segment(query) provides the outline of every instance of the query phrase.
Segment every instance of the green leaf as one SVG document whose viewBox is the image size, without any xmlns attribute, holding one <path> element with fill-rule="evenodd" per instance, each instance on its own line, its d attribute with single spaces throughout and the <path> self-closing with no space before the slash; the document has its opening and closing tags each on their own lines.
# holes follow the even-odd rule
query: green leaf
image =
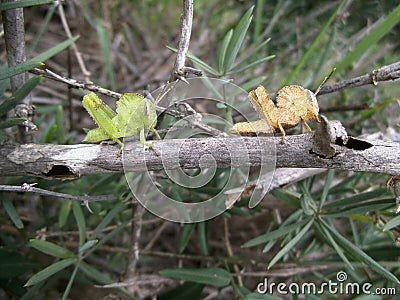
<svg viewBox="0 0 400 300">
<path fill-rule="evenodd" d="M 183 228 L 182 228 L 180 236 L 179 249 L 179 253 L 182 253 L 185 249 L 189 241 L 195 227 L 194 224 L 190 223 L 186 223 L 188 224 L 184 224 Z"/>
<path fill-rule="evenodd" d="M 11 9 L 27 7 L 31 6 L 42 5 L 52 3 L 55 1 L 53 0 L 19 0 L 21 1 L 8 2 L 4 2 L 0 4 L 0 11 L 10 10 Z"/>
<path fill-rule="evenodd" d="M 59 258 L 72 258 L 76 256 L 69 250 L 53 243 L 47 241 L 35 239 L 32 239 L 28 242 L 30 242 L 30 246 L 46 254 Z"/>
<path fill-rule="evenodd" d="M 58 218 L 59 227 L 61 228 L 65 225 L 68 218 L 69 214 L 70 213 L 73 200 L 67 200 L 62 202 Z"/>
<path fill-rule="evenodd" d="M 23 123 L 23 122 L 27 120 L 26 118 L 11 118 L 6 121 L 1 123 L 0 124 L 0 129 L 2 129 L 12 127 Z"/>
<path fill-rule="evenodd" d="M 188 269 L 165 269 L 160 271 L 160 275 L 162 276 L 180 280 L 195 282 L 207 285 L 212 285 L 218 287 L 222 287 L 227 286 L 231 281 L 230 273 L 223 269 L 219 268 L 196 269 L 192 269 L 186 268 Z"/>
<path fill-rule="evenodd" d="M 237 56 L 242 45 L 248 29 L 252 20 L 252 16 L 251 15 L 255 6 L 253 6 L 248 9 L 239 22 L 235 28 L 231 39 L 228 47 L 226 51 L 226 56 L 224 60 L 224 64 L 223 69 L 225 72 L 229 72 L 231 67 Z"/>
<path fill-rule="evenodd" d="M 65 289 L 63 295 L 62 300 L 67 300 L 72 287 L 72 285 L 74 281 L 81 262 L 81 260 L 78 260 L 71 275 L 66 288 Z"/>
<path fill-rule="evenodd" d="M 201 255 L 206 256 L 210 255 L 209 254 L 208 247 L 207 228 L 207 222 L 201 222 L 197 224 L 198 236 L 199 246 Z"/>
<path fill-rule="evenodd" d="M 290 225 L 284 226 L 282 226 L 278 229 L 259 236 L 248 241 L 240 247 L 245 248 L 252 247 L 261 244 L 263 244 L 271 240 L 274 240 L 278 238 L 282 237 L 286 234 L 304 226 L 306 223 L 310 221 L 309 217 L 296 223 Z"/>
<path fill-rule="evenodd" d="M 320 201 L 319 206 L 319 211 L 322 208 L 325 202 L 329 191 L 333 180 L 334 179 L 335 171 L 332 169 L 330 169 L 327 174 L 326 176 L 325 185 L 324 185 Z"/>
<path fill-rule="evenodd" d="M 43 62 L 60 52 L 71 45 L 72 44 L 79 38 L 79 36 L 75 36 L 58 44 L 55 46 L 44 52 L 43 52 L 32 59 L 32 60 L 37 61 Z"/>
<path fill-rule="evenodd" d="M 269 270 L 276 262 L 293 248 L 301 239 L 308 231 L 314 222 L 314 219 L 310 218 L 309 220 L 308 218 L 308 223 L 285 245 L 273 258 L 270 262 L 268 266 Z"/>
<path fill-rule="evenodd" d="M 21 87 L 15 92 L 13 96 L 10 97 L 0 104 L 0 116 L 2 116 L 6 114 L 23 100 L 37 85 L 40 82 L 41 76 L 37 76 L 30 79 Z"/>
<path fill-rule="evenodd" d="M 105 60 L 109 83 L 112 90 L 116 90 L 115 71 L 114 73 L 113 61 L 111 55 L 110 43 L 107 30 L 105 24 L 100 19 L 96 19 L 96 28 L 102 53 Z"/>
<path fill-rule="evenodd" d="M 256 77 L 241 85 L 240 87 L 245 90 L 248 91 L 249 91 L 263 82 L 266 78 L 267 77 L 261 76 L 260 77 Z"/>
<path fill-rule="evenodd" d="M 124 202 L 120 201 L 119 203 L 112 208 L 97 226 L 89 238 L 90 240 L 94 240 L 99 237 L 98 236 L 103 230 L 112 220 L 115 216 L 123 210 L 125 206 Z"/>
<path fill-rule="evenodd" d="M 32 276 L 27 282 L 24 286 L 27 287 L 35 285 L 40 282 L 48 278 L 54 274 L 64 269 L 73 264 L 76 260 L 75 258 L 69 258 L 57 262 L 53 264 L 52 264 L 41 271 Z"/>
<path fill-rule="evenodd" d="M 60 144 L 65 144 L 64 125 L 64 117 L 62 104 L 57 106 L 56 117 L 56 131 L 57 143 Z"/>
<path fill-rule="evenodd" d="M 88 255 L 100 247 L 117 234 L 123 229 L 125 228 L 130 221 L 129 219 L 119 224 L 117 228 L 107 234 L 95 245 L 86 252 L 85 255 L 86 256 Z"/>
<path fill-rule="evenodd" d="M 336 72 L 340 72 L 348 67 L 361 57 L 366 51 L 370 47 L 377 42 L 391 30 L 400 20 L 400 5 L 398 5 L 384 20 L 383 22 L 369 32 L 369 34 L 364 37 L 355 47 L 352 51 L 347 54 L 336 67 Z"/>
<path fill-rule="evenodd" d="M 354 270 L 354 268 L 348 259 L 345 255 L 343 251 L 333 238 L 331 234 L 329 232 L 324 226 L 324 225 L 329 226 L 324 223 L 322 225 L 318 223 L 316 223 L 316 224 L 323 233 L 325 238 L 329 241 L 330 245 L 334 248 L 336 252 L 339 256 L 346 264 L 351 270 Z"/>
<path fill-rule="evenodd" d="M 359 214 L 359 215 L 363 214 L 367 212 L 387 209 L 393 205 L 393 200 L 391 199 L 383 199 L 381 200 L 371 201 L 364 203 L 359 204 L 351 207 L 338 210 L 337 211 L 320 214 L 321 216 L 333 218 L 331 217 L 342 217 L 346 216 Z"/>
<path fill-rule="evenodd" d="M 38 44 L 44 33 L 48 30 L 49 24 L 58 6 L 57 2 L 54 2 L 48 9 L 45 18 L 41 19 L 39 31 L 38 29 L 35 33 L 34 38 L 30 44 L 29 49 L 27 52 L 27 56 L 30 57 L 32 53 L 36 48 Z"/>
<path fill-rule="evenodd" d="M 3 206 L 14 225 L 19 229 L 25 228 L 24 227 L 24 225 L 21 220 L 18 213 L 13 204 L 8 198 L 3 198 L 2 200 Z"/>
<path fill-rule="evenodd" d="M 79 256 L 80 256 L 87 250 L 91 248 L 98 243 L 98 240 L 91 240 L 87 241 L 83 246 L 79 248 Z"/>
<path fill-rule="evenodd" d="M 310 216 L 314 215 L 315 211 L 315 203 L 312 198 L 307 192 L 300 197 L 300 203 L 304 214 Z"/>
<path fill-rule="evenodd" d="M 359 121 L 360 123 L 363 121 L 368 120 L 375 114 L 383 109 L 389 105 L 398 101 L 396 98 L 391 98 L 386 100 L 381 103 L 374 105 L 372 108 L 361 113 L 361 117 Z"/>
<path fill-rule="evenodd" d="M 206 63 L 190 53 L 188 53 L 187 56 L 187 58 L 191 60 L 196 68 L 198 68 L 215 76 L 219 76 L 220 75 L 218 71 L 217 71 Z"/>
<path fill-rule="evenodd" d="M 342 1 L 334 12 L 328 20 L 318 35 L 312 43 L 308 48 L 307 52 L 304 55 L 299 63 L 298 63 L 296 67 L 284 82 L 282 85 L 287 85 L 291 83 L 293 79 L 297 77 L 302 67 L 304 66 L 308 59 L 313 53 L 317 48 L 317 46 L 319 42 L 322 38 L 329 27 L 335 19 L 337 15 L 343 6 L 347 1 L 346 0 L 342 0 Z"/>
<path fill-rule="evenodd" d="M 376 272 L 381 275 L 385 278 L 397 284 L 400 284 L 400 281 L 390 272 L 383 267 L 377 262 L 356 246 L 350 242 L 339 233 L 336 229 L 329 226 L 323 221 L 324 226 L 332 235 L 339 244 L 351 255 L 364 263 Z"/>
<path fill-rule="evenodd" d="M 255 22 L 253 36 L 253 44 L 255 44 L 259 43 L 260 36 L 262 27 L 264 26 L 264 0 L 257 0 L 256 3 L 255 14 L 256 14 L 255 18 Z"/>
<path fill-rule="evenodd" d="M 400 215 L 393 218 L 384 225 L 382 229 L 384 231 L 388 231 L 400 225 Z"/>
<path fill-rule="evenodd" d="M 100 272 L 83 261 L 81 261 L 80 268 L 80 270 L 84 273 L 90 278 L 96 281 L 97 283 L 102 284 L 110 284 L 116 282 L 110 278 L 106 276 L 105 276 L 103 272 Z"/>
<path fill-rule="evenodd" d="M 272 56 L 268 56 L 255 61 L 241 68 L 234 68 L 226 74 L 233 75 L 231 74 L 235 74 L 240 73 L 245 71 L 249 69 L 257 66 L 263 63 L 271 60 L 277 56 L 273 55 L 270 55 Z"/>
<path fill-rule="evenodd" d="M 86 238 L 86 228 L 85 219 L 82 210 L 81 205 L 76 201 L 75 200 L 72 204 L 73 213 L 78 226 L 79 234 L 79 244 L 80 248 L 84 243 Z"/>
<path fill-rule="evenodd" d="M 15 66 L 7 68 L 6 70 L 0 73 L 0 80 L 3 80 L 19 74 L 22 73 L 26 72 L 36 67 L 42 66 L 44 64 L 39 61 L 41 60 L 30 60 L 23 63 L 19 64 Z"/>
<path fill-rule="evenodd" d="M 324 209 L 337 208 L 337 207 L 342 208 L 349 205 L 354 205 L 360 202 L 368 201 L 384 195 L 388 191 L 385 189 L 376 189 L 376 190 L 368 192 L 360 193 L 350 197 L 330 202 L 324 205 Z"/>
<path fill-rule="evenodd" d="M 218 54 L 218 69 L 221 75 L 224 75 L 225 73 L 224 64 L 225 62 L 226 52 L 230 42 L 233 34 L 233 30 L 231 28 L 225 36 L 220 47 Z"/>
<path fill-rule="evenodd" d="M 295 207 L 295 208 L 299 208 L 301 207 L 299 199 L 300 199 L 301 194 L 299 194 L 293 193 L 287 190 L 278 188 L 280 189 L 275 189 L 271 191 L 271 194 L 278 199 Z"/>
</svg>

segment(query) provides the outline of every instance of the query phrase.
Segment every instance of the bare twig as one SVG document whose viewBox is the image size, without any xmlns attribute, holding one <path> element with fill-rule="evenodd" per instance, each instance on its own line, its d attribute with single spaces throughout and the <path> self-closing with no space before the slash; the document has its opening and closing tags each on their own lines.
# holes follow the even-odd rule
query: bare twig
<svg viewBox="0 0 400 300">
<path fill-rule="evenodd" d="M 84 62 L 81 54 L 77 47 L 76 43 L 72 43 L 72 45 L 71 46 L 75 54 L 76 58 L 86 82 L 90 82 L 90 73 L 87 69 Z M 66 18 L 63 7 L 61 1 L 58 5 L 58 10 L 60 17 L 64 30 L 69 38 L 73 37 Z"/>
<path fill-rule="evenodd" d="M 364 110 L 366 110 L 372 108 L 366 103 L 361 104 L 347 105 L 322 108 L 320 108 L 320 113 L 333 112 L 353 111 Z"/>
<path fill-rule="evenodd" d="M 344 89 L 362 86 L 371 84 L 375 85 L 379 82 L 385 81 L 396 80 L 400 78 L 400 62 L 397 62 L 390 65 L 384 66 L 367 74 L 354 78 L 342 81 L 332 85 L 322 87 L 320 91 L 319 90 L 319 95 L 331 93 Z"/>
<path fill-rule="evenodd" d="M 107 201 L 117 199 L 120 197 L 116 195 L 87 196 L 76 196 L 57 192 L 49 191 L 44 189 L 33 187 L 33 184 L 24 183 L 24 184 L 20 186 L 4 185 L 0 185 L 0 191 L 14 192 L 33 193 L 45 196 L 49 196 L 54 197 L 61 198 L 61 200 L 71 200 L 80 201 L 84 203 L 88 202 Z"/>
<path fill-rule="evenodd" d="M 41 75 L 47 78 L 66 84 L 71 87 L 78 89 L 83 89 L 99 93 L 116 99 L 120 98 L 122 94 L 106 89 L 96 85 L 91 82 L 87 82 L 79 81 L 74 79 L 68 78 L 63 77 L 55 73 L 48 69 L 43 69 L 35 68 L 30 71 L 30 72 L 37 75 Z"/>
<path fill-rule="evenodd" d="M 189 46 L 192 27 L 193 17 L 193 0 L 183 0 L 183 6 L 180 25 L 180 36 L 177 55 L 176 58 L 173 71 L 170 78 L 170 83 L 178 79 L 185 81 L 185 61 Z"/>
<path fill-rule="evenodd" d="M 139 201 L 134 201 L 132 211 L 133 216 L 133 220 L 131 225 L 131 229 L 130 244 L 128 255 L 128 260 L 126 268 L 125 276 L 124 280 L 125 284 L 128 282 L 132 282 L 132 284 L 128 284 L 128 292 L 132 295 L 136 294 L 135 293 L 136 286 L 135 282 L 136 274 L 136 269 L 137 263 L 139 259 L 139 249 L 140 251 L 139 243 L 142 227 L 142 218 L 144 211 L 144 207 L 137 202 Z"/>
<path fill-rule="evenodd" d="M 225 243 L 227 251 L 229 257 L 232 257 L 234 254 L 232 250 L 232 249 L 229 236 L 229 232 L 228 219 L 226 218 L 223 219 L 224 223 L 224 235 Z M 234 263 L 233 267 L 236 273 L 240 274 L 240 270 L 238 264 Z M 243 286 L 243 281 L 241 276 L 239 274 L 238 278 L 238 282 L 239 286 Z"/>
<path fill-rule="evenodd" d="M 23 8 L 17 8 L 8 10 L 2 12 L 2 16 L 7 54 L 7 58 L 9 67 L 15 66 L 26 61 L 25 50 L 25 40 L 24 21 Z M 30 97 L 29 95 L 20 104 L 15 107 L 15 115 L 20 118 L 27 118 L 19 128 L 20 138 L 22 142 L 27 143 L 34 142 L 35 140 L 34 132 L 37 128 L 33 121 L 34 110 L 31 104 Z M 22 86 L 25 82 L 27 77 L 27 73 L 21 73 L 10 78 L 11 87 L 11 91 L 14 92 Z M 14 0 L 2 0 L 2 3 L 11 2 L 17 2 Z"/>
<path fill-rule="evenodd" d="M 87 83 L 73 79 L 63 77 L 59 75 L 48 69 L 43 69 L 35 68 L 30 72 L 37 75 L 41 75 L 47 78 L 60 82 L 64 83 L 71 87 L 78 89 L 84 89 L 95 92 L 112 97 L 118 99 L 122 96 L 122 94 L 103 88 L 92 83 L 91 82 Z M 193 126 L 197 127 L 215 136 L 225 136 L 227 135 L 218 130 L 206 124 L 201 121 L 201 115 L 199 114 L 192 108 L 186 103 L 181 104 L 186 107 L 187 112 L 180 112 L 173 110 L 168 109 L 158 106 L 156 106 L 157 111 L 168 114 L 177 118 L 183 119 Z M 147 96 L 150 97 L 151 95 Z"/>
</svg>

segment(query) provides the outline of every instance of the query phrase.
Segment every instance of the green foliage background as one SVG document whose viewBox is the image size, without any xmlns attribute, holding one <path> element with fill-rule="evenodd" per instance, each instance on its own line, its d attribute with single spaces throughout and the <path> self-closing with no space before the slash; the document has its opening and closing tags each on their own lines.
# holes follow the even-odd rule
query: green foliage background
<svg viewBox="0 0 400 300">
<path fill-rule="evenodd" d="M 400 217 L 394 214 L 395 198 L 385 187 L 389 177 L 384 175 L 331 170 L 287 187 L 273 190 L 259 206 L 250 211 L 245 198 L 219 217 L 202 223 L 183 225 L 165 222 L 144 211 L 140 244 L 141 253 L 137 266 L 138 279 L 147 283 L 138 287 L 136 298 L 156 296 L 160 299 L 202 299 L 214 291 L 220 299 L 279 299 L 280 295 L 260 295 L 255 292 L 257 284 L 267 277 L 277 282 L 324 282 L 336 279 L 337 271 L 347 271 L 349 282 L 370 282 L 375 287 L 395 288 L 399 292 L 399 250 L 398 245 Z M 287 84 L 298 84 L 314 89 L 333 66 L 338 68 L 331 82 L 361 75 L 399 60 L 400 8 L 398 1 L 296 1 L 228 1 L 196 1 L 189 60 L 211 77 L 227 78 L 248 91 L 261 83 L 274 93 Z M 91 127 L 91 121 L 79 105 L 84 91 L 68 90 L 65 85 L 34 76 L 12 96 L 7 78 L 45 63 L 57 73 L 79 79 L 84 79 L 72 52 L 66 49 L 75 39 L 95 83 L 121 93 L 156 89 L 168 78 L 173 65 L 182 1 L 170 0 L 152 1 L 68 1 L 64 6 L 73 34 L 80 38 L 68 39 L 61 26 L 56 5 L 49 1 L 19 1 L 27 5 L 25 12 L 28 61 L 16 69 L 1 65 L 0 78 L 2 140 L 12 139 L 17 125 L 25 120 L 4 117 L 31 91 L 36 108 L 40 143 L 68 144 L 77 143 L 84 137 L 83 127 Z M 0 299 L 95 299 L 114 296 L 124 299 L 135 298 L 126 287 L 100 289 L 93 286 L 122 281 L 131 252 L 130 237 L 137 224 L 135 217 L 139 208 L 133 203 L 123 174 L 84 176 L 76 180 L 60 181 L 26 177 L 2 177 L 2 184 L 16 185 L 35 183 L 42 188 L 75 195 L 79 193 L 91 195 L 118 194 L 118 200 L 90 203 L 90 210 L 76 202 L 22 193 L 2 193 L 0 216 Z M 327 116 L 341 121 L 351 135 L 397 131 L 399 122 L 399 83 L 383 83 L 376 86 L 367 86 L 318 97 L 321 109 L 331 109 Z M 218 191 L 222 180 L 213 180 L 206 188 L 184 192 L 160 179 L 160 183 L 169 186 L 169 193 L 184 201 L 188 199 L 204 200 Z M 227 108 L 214 107 L 212 112 L 231 120 L 235 118 Z M 369 104 L 367 110 L 334 110 L 349 105 Z M 309 299 L 338 298 L 326 292 L 323 296 L 307 295 Z M 217 178 L 226 178 L 226 170 L 218 170 Z M 177 281 L 157 281 L 153 278 L 173 278 Z M 4 40 L 1 41 L 1 57 L 5 58 Z M 374 299 L 390 299 L 374 295 Z M 167 117 L 162 126 L 169 126 Z"/>
</svg>

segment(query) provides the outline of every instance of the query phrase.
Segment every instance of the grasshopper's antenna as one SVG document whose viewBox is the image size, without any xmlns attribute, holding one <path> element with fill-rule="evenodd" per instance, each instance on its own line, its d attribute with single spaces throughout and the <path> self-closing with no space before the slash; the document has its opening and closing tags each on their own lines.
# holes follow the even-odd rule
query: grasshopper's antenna
<svg viewBox="0 0 400 300">
<path fill-rule="evenodd" d="M 327 75 L 319 86 L 314 94 L 315 96 L 319 93 L 321 88 L 332 75 L 335 72 L 336 68 L 335 66 L 331 71 L 328 76 Z"/>
</svg>

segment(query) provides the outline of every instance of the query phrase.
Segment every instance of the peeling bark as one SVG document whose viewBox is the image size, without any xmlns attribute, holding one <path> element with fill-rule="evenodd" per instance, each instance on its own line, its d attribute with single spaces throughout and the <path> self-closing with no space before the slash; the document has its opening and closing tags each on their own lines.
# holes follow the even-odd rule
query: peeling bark
<svg viewBox="0 0 400 300">
<path fill-rule="evenodd" d="M 199 168 L 200 160 L 205 155 L 211 155 L 214 159 L 217 166 L 221 168 L 230 167 L 232 163 L 231 156 L 233 150 L 242 165 L 235 165 L 235 167 L 247 165 L 258 166 L 262 163 L 261 152 L 265 151 L 265 147 L 269 148 L 268 155 L 276 154 L 276 168 L 326 168 L 383 173 L 393 175 L 400 175 L 400 144 L 395 142 L 375 141 L 366 141 L 349 137 L 347 144 L 331 142 L 330 146 L 334 147 L 335 153 L 331 158 L 315 153 L 315 143 L 312 134 L 297 135 L 287 136 L 284 144 L 280 143 L 281 137 L 248 137 L 226 138 L 200 138 L 151 141 L 154 148 L 161 152 L 161 156 L 155 156 L 152 150 L 143 147 L 139 142 L 130 142 L 126 144 L 124 155 L 125 165 L 131 171 L 174 169 L 181 167 L 185 169 Z M 119 147 L 108 145 L 79 144 L 73 145 L 40 145 L 36 144 L 14 145 L 5 144 L 0 149 L 0 175 L 5 176 L 22 176 L 27 175 L 48 178 L 69 179 L 92 174 L 115 173 L 124 171 L 122 157 L 118 155 Z M 212 165 L 203 159 L 202 166 L 207 167 Z"/>
</svg>

